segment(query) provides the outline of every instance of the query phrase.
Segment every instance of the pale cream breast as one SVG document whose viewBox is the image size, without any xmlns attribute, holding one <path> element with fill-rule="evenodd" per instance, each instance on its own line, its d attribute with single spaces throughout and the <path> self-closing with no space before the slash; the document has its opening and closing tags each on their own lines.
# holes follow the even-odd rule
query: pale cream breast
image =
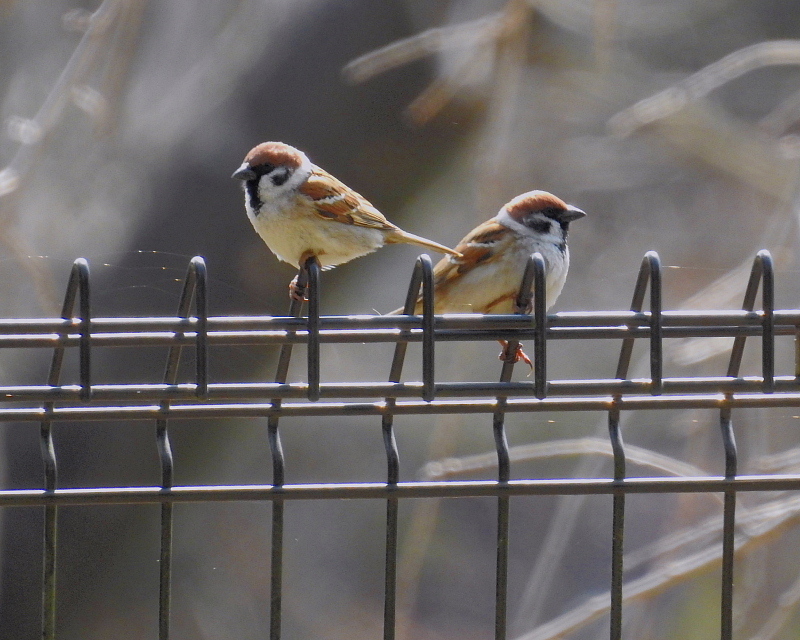
<svg viewBox="0 0 800 640">
<path fill-rule="evenodd" d="M 334 221 L 326 221 L 311 213 L 277 211 L 263 212 L 257 216 L 248 211 L 248 216 L 255 229 L 278 258 L 298 268 L 300 259 L 305 254 L 312 253 L 316 255 L 323 267 L 332 267 L 375 251 L 384 244 L 384 232 L 380 230 L 347 225 Z"/>
</svg>

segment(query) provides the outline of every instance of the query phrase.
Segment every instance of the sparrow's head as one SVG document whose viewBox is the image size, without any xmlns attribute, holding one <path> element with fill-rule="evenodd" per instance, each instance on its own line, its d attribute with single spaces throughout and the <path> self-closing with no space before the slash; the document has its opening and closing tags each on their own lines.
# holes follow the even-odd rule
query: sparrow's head
<svg viewBox="0 0 800 640">
<path fill-rule="evenodd" d="M 292 146 L 279 142 L 264 142 L 253 148 L 246 156 L 241 166 L 233 173 L 232 177 L 243 181 L 248 197 L 248 203 L 257 215 L 263 203 L 286 195 L 297 189 L 307 178 L 311 171 L 311 163 L 305 154 Z"/>
<path fill-rule="evenodd" d="M 535 190 L 517 196 L 505 205 L 497 215 L 497 221 L 523 234 L 536 236 L 544 240 L 550 240 L 561 247 L 565 247 L 569 223 L 586 216 L 585 212 L 573 206 L 569 205 L 559 198 L 546 191 Z"/>
</svg>

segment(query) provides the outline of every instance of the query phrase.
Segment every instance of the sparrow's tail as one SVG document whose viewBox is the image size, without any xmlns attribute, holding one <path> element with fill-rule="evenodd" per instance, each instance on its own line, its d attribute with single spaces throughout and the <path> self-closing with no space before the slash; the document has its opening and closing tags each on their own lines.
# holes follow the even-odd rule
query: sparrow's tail
<svg viewBox="0 0 800 640">
<path fill-rule="evenodd" d="M 441 253 L 461 257 L 460 253 L 443 245 L 427 239 L 404 231 L 400 229 L 395 229 L 391 234 L 386 237 L 386 243 L 402 243 L 418 245 L 435 251 Z"/>
</svg>

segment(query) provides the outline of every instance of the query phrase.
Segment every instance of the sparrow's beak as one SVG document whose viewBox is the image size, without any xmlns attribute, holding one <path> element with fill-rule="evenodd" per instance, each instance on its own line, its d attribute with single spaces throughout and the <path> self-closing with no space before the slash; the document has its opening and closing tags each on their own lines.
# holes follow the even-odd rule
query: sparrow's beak
<svg viewBox="0 0 800 640">
<path fill-rule="evenodd" d="M 586 213 L 582 210 L 578 208 L 571 205 L 567 205 L 567 208 L 561 216 L 562 220 L 566 222 L 572 222 L 586 216 Z"/>
<path fill-rule="evenodd" d="M 253 180 L 257 178 L 256 174 L 247 162 L 245 162 L 232 174 L 232 178 L 238 179 L 244 181 Z"/>
</svg>

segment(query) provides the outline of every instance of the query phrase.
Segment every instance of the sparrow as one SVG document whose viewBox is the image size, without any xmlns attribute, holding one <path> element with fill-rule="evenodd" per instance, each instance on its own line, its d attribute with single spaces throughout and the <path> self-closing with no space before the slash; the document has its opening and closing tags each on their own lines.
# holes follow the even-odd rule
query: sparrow
<svg viewBox="0 0 800 640">
<path fill-rule="evenodd" d="M 546 305 L 548 309 L 554 304 L 564 285 L 569 267 L 569 253 L 567 238 L 570 223 L 585 216 L 585 212 L 546 191 L 534 190 L 517 196 L 502 207 L 494 217 L 476 227 L 463 238 L 454 250 L 461 255 L 447 255 L 434 266 L 434 314 L 469 313 L 495 314 L 530 313 L 532 308 L 518 309 L 516 303 L 524 271 L 530 255 L 538 251 L 544 258 L 546 273 Z M 515 353 L 507 353 L 507 342 L 501 341 L 505 351 L 499 357 L 517 362 L 521 359 L 530 365 L 531 361 L 519 346 Z M 416 304 L 415 313 L 420 313 L 422 308 L 421 299 Z M 402 308 L 391 313 L 403 313 Z"/>
<path fill-rule="evenodd" d="M 232 177 L 243 181 L 247 216 L 270 250 L 280 259 L 298 268 L 311 257 L 316 258 L 323 269 L 331 268 L 372 252 L 386 244 L 404 243 L 416 245 L 458 257 L 457 252 L 431 240 L 406 232 L 390 222 L 369 201 L 324 170 L 310 162 L 305 153 L 287 144 L 279 142 L 264 142 L 251 150 Z M 296 278 L 290 286 L 290 297 L 303 296 L 297 287 Z"/>
</svg>

